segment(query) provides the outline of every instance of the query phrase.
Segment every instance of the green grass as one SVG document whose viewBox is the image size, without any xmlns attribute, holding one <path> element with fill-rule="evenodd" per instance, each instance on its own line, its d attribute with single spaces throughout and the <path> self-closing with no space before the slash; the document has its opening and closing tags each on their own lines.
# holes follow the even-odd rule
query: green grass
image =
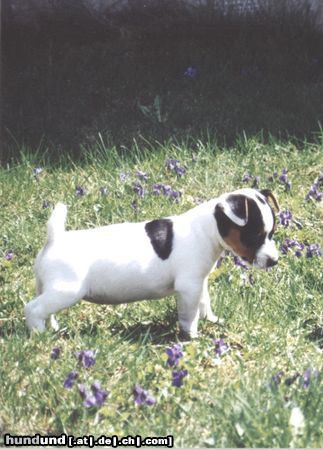
<svg viewBox="0 0 323 450">
<path fill-rule="evenodd" d="M 171 387 L 171 368 L 167 366 L 165 348 L 177 340 L 177 316 L 174 298 L 116 306 L 97 306 L 84 302 L 59 314 L 60 330 L 29 334 L 23 318 L 23 305 L 35 296 L 32 267 L 34 259 L 45 238 L 46 221 L 51 210 L 42 208 L 43 201 L 65 201 L 69 207 L 67 228 L 89 227 L 124 221 L 136 221 L 179 213 L 222 192 L 243 186 L 242 178 L 246 171 L 260 178 L 260 187 L 273 189 L 283 209 L 288 208 L 304 226 L 300 230 L 294 225 L 288 228 L 278 227 L 275 237 L 278 246 L 288 237 L 307 243 L 319 243 L 322 219 L 322 204 L 304 201 L 307 192 L 322 168 L 322 136 L 318 136 L 318 144 L 295 143 L 273 139 L 266 143 L 262 139 L 242 137 L 232 148 L 222 149 L 212 140 L 162 144 L 139 141 L 128 150 L 121 152 L 106 146 L 102 140 L 87 150 L 77 164 L 66 158 L 55 164 L 24 151 L 19 162 L 0 169 L 0 193 L 1 197 L 0 278 L 1 287 L 0 332 L 1 357 L 0 372 L 0 434 L 36 434 L 111 435 L 174 436 L 176 446 L 256 447 L 322 447 L 323 440 L 322 374 L 311 378 L 309 388 L 303 387 L 303 374 L 307 368 L 322 371 L 322 266 L 320 258 L 296 258 L 292 252 L 280 258 L 279 265 L 269 272 L 253 269 L 243 278 L 244 271 L 234 265 L 230 256 L 210 277 L 210 291 L 214 312 L 225 319 L 224 327 L 200 321 L 200 338 L 184 345 L 184 356 L 179 364 L 190 372 L 181 388 Z M 70 391 L 62 386 L 66 376 L 72 370 L 79 371 L 78 383 L 89 385 L 96 379 L 110 393 L 102 408 L 84 408 L 76 383 Z M 183 193 L 179 203 L 152 195 L 152 184 L 165 182 Z M 154 406 L 135 406 L 132 391 L 137 382 L 157 399 Z M 78 366 L 75 353 L 83 349 L 96 350 L 96 364 L 87 370 Z M 306 426 L 293 436 L 289 421 L 292 408 L 298 406 L 303 412 Z M 150 178 L 142 183 L 147 192 L 142 200 L 132 190 L 137 170 L 146 171 Z M 164 167 L 167 158 L 177 158 L 188 171 L 181 179 Z M 289 193 L 276 177 L 272 183 L 266 178 L 286 167 L 293 185 Z M 213 340 L 222 336 L 231 348 L 218 362 L 215 357 Z M 52 347 L 61 347 L 61 357 L 55 361 L 50 358 Z M 284 372 L 281 383 L 276 386 L 270 380 L 280 371 Z M 75 195 L 76 185 L 84 187 L 88 193 L 80 198 Z M 284 382 L 297 373 L 301 374 L 290 386 Z M 108 196 L 102 196 L 99 191 L 101 186 L 108 187 Z M 36 177 L 33 170 L 37 165 L 44 169 Z M 9 261 L 4 257 L 10 249 L 15 256 Z M 129 174 L 125 182 L 120 179 L 120 172 Z M 248 280 L 251 273 L 254 279 L 253 285 Z"/>
</svg>

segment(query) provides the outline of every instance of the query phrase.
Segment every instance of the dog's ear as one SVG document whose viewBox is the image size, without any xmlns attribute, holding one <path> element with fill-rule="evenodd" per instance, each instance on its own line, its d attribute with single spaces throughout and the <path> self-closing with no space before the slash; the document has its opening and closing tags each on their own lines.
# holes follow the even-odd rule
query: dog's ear
<svg viewBox="0 0 323 450">
<path fill-rule="evenodd" d="M 216 205 L 216 210 L 219 214 L 220 211 L 229 219 L 235 224 L 241 227 L 245 226 L 248 221 L 248 199 L 246 196 L 239 194 L 230 194 L 225 200 L 221 202 Z"/>
<path fill-rule="evenodd" d="M 271 199 L 278 213 L 280 211 L 280 207 L 278 202 L 272 191 L 269 189 L 263 189 L 259 192 L 266 197 L 267 201 L 269 200 L 267 199 Z"/>
</svg>

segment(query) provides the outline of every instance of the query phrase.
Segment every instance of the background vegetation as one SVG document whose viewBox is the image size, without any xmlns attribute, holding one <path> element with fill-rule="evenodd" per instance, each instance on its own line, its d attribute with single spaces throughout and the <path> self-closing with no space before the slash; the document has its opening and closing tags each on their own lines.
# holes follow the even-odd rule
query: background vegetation
<svg viewBox="0 0 323 450">
<path fill-rule="evenodd" d="M 159 141 L 190 136 L 204 139 L 207 129 L 222 144 L 232 144 L 243 131 L 248 135 L 260 132 L 284 138 L 290 136 L 313 139 L 313 132 L 318 131 L 323 115 L 322 97 L 323 57 L 322 34 L 316 30 L 314 19 L 304 2 L 279 1 L 265 2 L 255 15 L 237 15 L 232 11 L 221 8 L 221 2 L 208 2 L 210 6 L 190 8 L 183 6 L 183 2 L 173 1 L 150 2 L 144 9 L 132 2 L 130 7 L 112 16 L 102 16 L 100 22 L 73 2 L 74 7 L 62 9 L 54 16 L 41 15 L 36 27 L 24 26 L 4 22 L 3 37 L 3 138 L 7 154 L 19 153 L 22 143 L 36 148 L 49 149 L 52 154 L 64 152 L 79 153 L 80 145 L 95 143 L 99 133 L 113 145 L 129 147 L 135 138 L 155 139 Z"/>
</svg>

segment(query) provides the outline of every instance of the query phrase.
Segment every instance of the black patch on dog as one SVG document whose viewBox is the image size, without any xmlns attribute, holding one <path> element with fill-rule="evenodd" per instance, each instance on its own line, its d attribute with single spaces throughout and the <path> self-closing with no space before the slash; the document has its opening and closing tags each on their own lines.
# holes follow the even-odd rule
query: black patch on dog
<svg viewBox="0 0 323 450">
<path fill-rule="evenodd" d="M 261 212 L 255 200 L 248 198 L 248 222 L 245 227 L 241 227 L 241 242 L 249 248 L 252 248 L 256 250 L 262 246 L 266 238 L 266 234 L 264 228 L 264 224 Z"/>
<path fill-rule="evenodd" d="M 255 251 L 263 245 L 266 237 L 262 215 L 260 210 L 255 200 L 249 198 L 247 199 L 248 205 L 248 221 L 246 225 L 242 227 L 238 226 L 225 215 L 220 205 L 216 205 L 214 213 L 215 219 L 216 219 L 219 232 L 223 238 L 227 237 L 232 229 L 233 228 L 240 230 L 240 242 L 246 247 Z M 238 208 L 238 203 L 229 202 L 236 208 L 233 212 L 241 217 L 242 209 Z M 240 201 L 240 205 L 244 202 L 245 196 L 240 196 L 243 198 L 243 202 Z"/>
<path fill-rule="evenodd" d="M 246 209 L 246 198 L 244 195 L 238 194 L 232 194 L 228 196 L 227 201 L 229 204 L 231 209 L 236 216 L 242 219 L 246 219 L 247 212 Z"/>
<path fill-rule="evenodd" d="M 146 232 L 156 253 L 162 260 L 166 260 L 169 256 L 171 254 L 173 241 L 173 222 L 169 219 L 160 219 L 158 220 L 154 220 L 146 224 L 145 227 Z"/>
<path fill-rule="evenodd" d="M 256 194 L 257 199 L 263 204 L 266 204 L 266 202 L 260 195 Z"/>
</svg>

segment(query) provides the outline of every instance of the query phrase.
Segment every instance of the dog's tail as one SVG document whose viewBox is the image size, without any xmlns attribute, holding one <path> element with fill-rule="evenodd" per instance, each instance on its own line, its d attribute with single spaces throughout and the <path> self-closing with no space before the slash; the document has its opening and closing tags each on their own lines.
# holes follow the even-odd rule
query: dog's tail
<svg viewBox="0 0 323 450">
<path fill-rule="evenodd" d="M 65 222 L 67 214 L 67 208 L 65 204 L 61 203 L 57 203 L 51 215 L 47 224 L 47 241 L 48 243 L 52 242 L 59 236 L 65 232 Z"/>
</svg>

